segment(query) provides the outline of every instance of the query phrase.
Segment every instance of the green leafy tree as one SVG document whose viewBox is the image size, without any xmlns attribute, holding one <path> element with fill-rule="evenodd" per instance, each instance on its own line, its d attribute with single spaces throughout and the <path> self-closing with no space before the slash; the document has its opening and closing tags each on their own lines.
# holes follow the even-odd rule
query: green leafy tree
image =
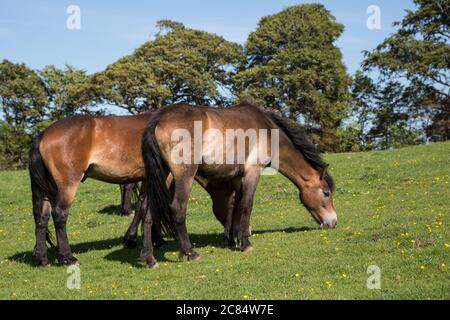
<svg viewBox="0 0 450 320">
<path fill-rule="evenodd" d="M 92 81 L 92 89 L 97 100 L 101 102 L 105 102 L 126 110 L 132 114 L 137 114 L 149 110 L 156 109 L 169 99 L 170 93 L 169 89 L 165 86 L 159 83 L 152 69 L 144 62 L 132 56 L 127 56 L 110 65 L 103 71 L 94 75 Z"/>
<path fill-rule="evenodd" d="M 385 149 L 399 147 L 418 143 L 420 134 L 423 130 L 423 125 L 418 121 L 419 113 L 416 109 L 417 105 L 411 97 L 412 93 L 399 82 L 395 81 L 389 81 L 376 83 L 368 76 L 360 71 L 356 71 L 351 88 L 352 102 L 351 114 L 348 120 L 349 124 L 343 128 L 344 130 L 341 134 L 347 144 L 345 147 L 348 151 L 352 136 L 359 150 L 375 149 Z"/>
<path fill-rule="evenodd" d="M 11 125 L 19 126 L 24 129 L 28 128 L 41 120 L 44 114 L 46 105 L 48 101 L 44 83 L 39 77 L 37 73 L 23 64 L 16 64 L 4 59 L 0 66 L 0 106 L 3 117 L 6 122 Z"/>
<path fill-rule="evenodd" d="M 49 100 L 47 111 L 47 116 L 50 121 L 55 121 L 74 114 L 89 114 L 93 113 L 92 108 L 93 98 L 90 78 L 85 71 L 77 69 L 67 64 L 63 70 L 50 65 L 43 68 L 39 73 L 44 83 Z"/>
<path fill-rule="evenodd" d="M 240 46 L 226 40 L 219 36 L 202 31 L 186 28 L 183 24 L 168 20 L 158 21 L 159 32 L 153 40 L 147 42 L 130 55 L 109 66 L 105 71 L 97 74 L 93 78 L 93 87 L 99 100 L 110 103 L 125 109 L 134 114 L 144 111 L 158 108 L 164 105 L 183 102 L 201 105 L 226 105 L 232 100 L 231 90 L 233 77 L 236 69 L 243 59 L 242 50 Z"/>
<path fill-rule="evenodd" d="M 32 142 L 34 130 L 30 131 L 24 129 L 23 125 L 14 125 L 0 119 L 0 170 L 13 169 L 22 169 L 26 167 L 27 163 L 27 154 Z"/>
<path fill-rule="evenodd" d="M 418 104 L 428 107 L 429 113 L 433 120 L 432 124 L 428 129 L 431 136 L 437 135 L 444 139 L 449 139 L 450 115 L 450 22 L 449 16 L 450 8 L 450 0 L 413 0 L 417 7 L 415 11 L 407 11 L 406 15 L 401 22 L 393 24 L 398 27 L 398 31 L 386 39 L 372 52 L 366 52 L 366 58 L 363 64 L 366 70 L 378 69 L 383 77 L 392 79 L 396 77 L 408 80 L 408 91 L 415 94 L 410 96 Z"/>
<path fill-rule="evenodd" d="M 375 104 L 372 109 L 373 113 L 373 122 L 368 134 L 369 138 L 381 149 L 386 149 L 400 147 L 417 143 L 416 140 L 419 134 L 418 130 L 414 128 L 414 121 L 410 111 L 411 107 L 407 92 L 399 82 L 389 81 L 381 88 L 377 88 L 375 95 Z"/>
<path fill-rule="evenodd" d="M 0 169 L 15 169 L 22 168 L 26 165 L 27 157 L 27 151 L 31 143 L 32 138 L 35 131 L 44 118 L 45 108 L 47 104 L 48 100 L 44 84 L 37 73 L 23 64 L 16 64 L 4 59 L 0 65 L 0 108 L 1 112 L 0 129 Z"/>
<path fill-rule="evenodd" d="M 247 57 L 247 63 L 236 76 L 236 90 L 240 99 L 248 99 L 278 110 L 291 119 L 303 121 L 316 140 L 327 149 L 333 149 L 336 138 L 336 132 L 347 112 L 349 98 L 348 89 L 351 80 L 342 61 L 342 54 L 334 43 L 343 32 L 343 25 L 336 22 L 334 16 L 323 6 L 319 4 L 307 4 L 289 7 L 277 14 L 265 17 L 260 20 L 257 30 L 249 35 L 245 48 Z"/>
<path fill-rule="evenodd" d="M 356 143 L 363 149 L 371 149 L 371 144 L 369 140 L 368 133 L 374 117 L 374 108 L 376 108 L 375 102 L 377 90 L 378 88 L 370 77 L 366 75 L 360 70 L 355 73 L 350 90 L 352 99 L 351 102 L 351 109 L 350 120 L 356 132 Z"/>
</svg>

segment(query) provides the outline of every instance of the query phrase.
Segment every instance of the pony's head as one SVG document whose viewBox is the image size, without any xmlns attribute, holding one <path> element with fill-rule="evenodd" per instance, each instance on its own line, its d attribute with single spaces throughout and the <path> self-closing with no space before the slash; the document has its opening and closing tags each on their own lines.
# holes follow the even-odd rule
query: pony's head
<svg viewBox="0 0 450 320">
<path fill-rule="evenodd" d="M 320 150 L 307 137 L 303 130 L 290 122 L 286 119 L 271 111 L 266 111 L 266 113 L 285 134 L 298 152 L 287 155 L 285 153 L 286 166 L 297 171 L 297 175 L 293 179 L 300 190 L 300 199 L 303 204 L 309 211 L 317 223 L 323 228 L 334 228 L 337 223 L 337 218 L 336 211 L 333 204 L 332 195 L 334 188 L 334 181 L 327 171 L 328 164 L 322 159 Z"/>
<path fill-rule="evenodd" d="M 333 202 L 332 195 L 334 187 L 333 181 L 326 171 L 326 168 L 323 168 L 318 176 L 306 181 L 305 182 L 301 189 L 300 195 L 300 199 L 303 205 L 307 208 L 314 219 L 320 226 L 323 229 L 334 228 L 337 224 L 337 217 L 335 208 Z"/>
</svg>

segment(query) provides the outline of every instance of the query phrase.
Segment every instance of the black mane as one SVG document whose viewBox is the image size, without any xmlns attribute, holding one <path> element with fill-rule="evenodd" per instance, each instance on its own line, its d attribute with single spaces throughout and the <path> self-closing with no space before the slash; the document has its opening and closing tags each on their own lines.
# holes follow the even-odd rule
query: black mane
<svg viewBox="0 0 450 320">
<path fill-rule="evenodd" d="M 335 188 L 335 184 L 333 179 L 327 171 L 328 164 L 324 161 L 319 150 L 317 148 L 306 136 L 302 129 L 291 124 L 284 118 L 274 112 L 270 110 L 264 109 L 265 112 L 275 123 L 288 137 L 296 148 L 297 150 L 301 152 L 307 162 L 314 168 L 319 171 L 324 172 L 324 176 L 323 177 L 327 183 L 331 191 L 333 192 Z"/>
</svg>

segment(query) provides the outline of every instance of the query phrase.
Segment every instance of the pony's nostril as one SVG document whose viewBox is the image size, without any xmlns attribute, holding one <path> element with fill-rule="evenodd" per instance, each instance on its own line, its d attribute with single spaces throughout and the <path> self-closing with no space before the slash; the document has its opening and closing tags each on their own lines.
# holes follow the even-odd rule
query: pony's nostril
<svg viewBox="0 0 450 320">
<path fill-rule="evenodd" d="M 333 212 L 334 213 L 330 213 L 324 216 L 323 223 L 323 228 L 327 228 L 334 229 L 337 224 L 337 217 L 335 213 Z"/>
</svg>

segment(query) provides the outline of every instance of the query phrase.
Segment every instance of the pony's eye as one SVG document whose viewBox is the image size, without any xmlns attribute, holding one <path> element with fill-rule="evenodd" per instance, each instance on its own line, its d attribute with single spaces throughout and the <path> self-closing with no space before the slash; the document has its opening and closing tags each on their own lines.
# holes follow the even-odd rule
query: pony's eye
<svg viewBox="0 0 450 320">
<path fill-rule="evenodd" d="M 323 191 L 324 196 L 326 197 L 330 197 L 330 191 Z"/>
</svg>

